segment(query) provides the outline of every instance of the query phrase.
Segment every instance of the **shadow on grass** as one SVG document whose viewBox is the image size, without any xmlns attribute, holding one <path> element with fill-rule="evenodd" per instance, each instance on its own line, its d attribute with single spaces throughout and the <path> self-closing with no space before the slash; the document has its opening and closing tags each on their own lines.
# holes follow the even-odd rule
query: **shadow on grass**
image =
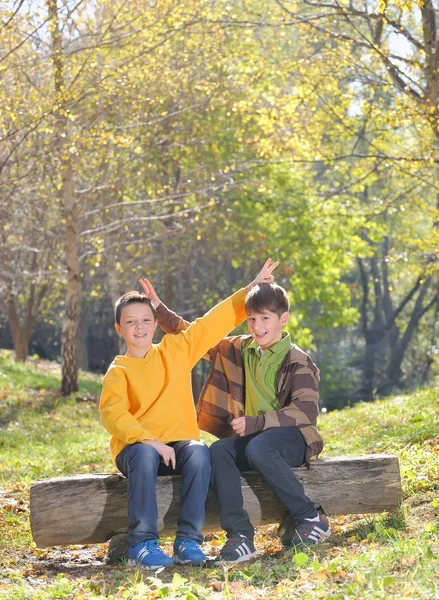
<svg viewBox="0 0 439 600">
<path fill-rule="evenodd" d="M 14 405 L 10 406 L 6 405 L 2 406 L 0 403 L 0 429 L 6 427 L 9 423 L 17 420 L 19 416 L 19 411 L 18 406 Z"/>
<path fill-rule="evenodd" d="M 377 516 L 372 516 L 367 517 L 361 521 L 354 527 L 350 530 L 346 537 L 356 535 L 362 540 L 367 539 L 378 542 L 383 543 L 397 537 L 399 531 L 405 531 L 407 524 L 405 511 L 402 505 L 398 510 L 392 513 L 384 513 Z"/>
</svg>

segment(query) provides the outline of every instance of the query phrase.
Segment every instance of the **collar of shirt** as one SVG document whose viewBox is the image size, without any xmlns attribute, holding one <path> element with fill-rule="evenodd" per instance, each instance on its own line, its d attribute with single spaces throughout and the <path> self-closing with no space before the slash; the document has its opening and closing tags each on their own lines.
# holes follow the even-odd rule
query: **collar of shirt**
<svg viewBox="0 0 439 600">
<path fill-rule="evenodd" d="M 252 339 L 251 343 L 247 346 L 247 350 L 251 350 L 255 352 L 260 356 L 265 352 L 270 352 L 274 354 L 280 354 L 286 351 L 290 347 L 291 343 L 291 338 L 289 333 L 285 331 L 282 331 L 282 338 L 276 343 L 268 349 L 264 350 L 260 347 L 254 339 Z"/>
</svg>

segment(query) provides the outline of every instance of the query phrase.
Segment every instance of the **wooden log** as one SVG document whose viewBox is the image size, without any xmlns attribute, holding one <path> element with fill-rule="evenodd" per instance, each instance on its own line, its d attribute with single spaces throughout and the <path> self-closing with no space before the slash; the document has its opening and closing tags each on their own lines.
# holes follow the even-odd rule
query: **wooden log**
<svg viewBox="0 0 439 600">
<path fill-rule="evenodd" d="M 120 474 L 106 475 L 83 475 L 39 481 L 32 485 L 30 497 L 30 516 L 33 539 L 39 548 L 55 545 L 84 544 L 105 542 L 117 534 L 126 532 L 128 527 L 127 506 L 127 481 Z M 401 486 L 398 457 L 390 455 L 366 455 L 368 456 L 327 458 L 313 461 L 310 470 L 303 467 L 293 469 L 304 486 L 306 493 L 316 505 L 321 505 L 329 515 L 373 513 L 397 509 L 401 501 Z M 281 522 L 285 509 L 259 475 L 253 472 L 242 473 L 241 483 L 245 508 L 255 526 Z M 159 530 L 161 535 L 166 536 L 175 534 L 179 503 L 181 477 L 177 476 L 158 477 L 157 494 L 159 513 Z M 206 505 L 206 518 L 205 533 L 220 530 L 217 504 L 211 490 Z"/>
</svg>

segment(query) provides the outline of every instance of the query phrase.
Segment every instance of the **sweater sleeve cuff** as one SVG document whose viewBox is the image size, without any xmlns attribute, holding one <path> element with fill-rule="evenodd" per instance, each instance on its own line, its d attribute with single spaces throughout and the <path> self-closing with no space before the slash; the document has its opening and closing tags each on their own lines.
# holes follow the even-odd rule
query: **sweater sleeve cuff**
<svg viewBox="0 0 439 600">
<path fill-rule="evenodd" d="M 253 434 L 263 430 L 265 422 L 264 414 L 256 417 L 252 416 L 245 416 L 245 435 Z"/>
<path fill-rule="evenodd" d="M 245 303 L 246 293 L 244 287 L 233 294 L 232 298 L 233 306 L 235 313 L 235 326 L 239 326 L 242 322 L 246 320 L 247 316 L 245 309 Z"/>
</svg>

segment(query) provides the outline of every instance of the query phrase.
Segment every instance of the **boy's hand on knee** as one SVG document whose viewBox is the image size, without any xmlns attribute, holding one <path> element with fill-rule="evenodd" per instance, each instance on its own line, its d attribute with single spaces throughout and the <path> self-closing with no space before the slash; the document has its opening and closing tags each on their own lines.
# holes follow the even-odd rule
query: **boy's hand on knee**
<svg viewBox="0 0 439 600">
<path fill-rule="evenodd" d="M 265 416 L 261 415 L 257 417 L 251 416 L 244 416 L 233 419 L 230 423 L 235 433 L 241 436 L 250 435 L 262 431 L 264 426 L 264 417 Z"/>
<path fill-rule="evenodd" d="M 235 418 L 231 421 L 231 425 L 236 434 L 240 435 L 241 436 L 245 435 L 246 421 L 244 416 L 236 418 Z"/>
<path fill-rule="evenodd" d="M 143 443 L 150 445 L 157 451 L 162 458 L 165 465 L 167 466 L 171 463 L 172 468 L 175 469 L 176 467 L 176 460 L 174 448 L 156 440 L 144 440 Z"/>
</svg>

